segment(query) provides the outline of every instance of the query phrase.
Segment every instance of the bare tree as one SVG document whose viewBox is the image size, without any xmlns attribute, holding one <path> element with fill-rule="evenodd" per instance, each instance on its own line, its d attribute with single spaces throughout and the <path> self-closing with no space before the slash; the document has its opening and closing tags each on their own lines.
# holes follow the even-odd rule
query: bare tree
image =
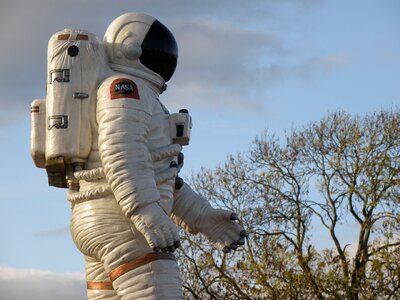
<svg viewBox="0 0 400 300">
<path fill-rule="evenodd" d="M 293 129 L 287 132 L 283 142 L 267 132 L 255 139 L 247 153 L 228 157 L 226 163 L 213 170 L 204 170 L 192 178 L 193 186 L 216 206 L 230 209 L 240 214 L 240 220 L 250 233 L 245 248 L 234 254 L 225 255 L 213 250 L 202 237 L 185 237 L 184 249 L 180 252 L 184 277 L 186 297 L 192 299 L 394 299 L 400 295 L 399 284 L 399 260 L 392 258 L 399 255 L 399 238 L 397 234 L 400 224 L 399 204 L 400 168 L 400 110 L 392 110 L 371 114 L 364 117 L 353 117 L 344 112 L 331 113 L 326 117 L 301 129 Z M 352 245 L 353 253 L 342 241 L 337 228 L 353 221 L 358 227 L 357 241 Z M 317 229 L 315 224 L 319 224 L 318 231 L 330 238 L 334 247 L 321 251 L 317 241 L 313 236 Z"/>
<path fill-rule="evenodd" d="M 375 231 L 392 238 L 394 231 L 392 226 L 382 226 L 386 224 L 398 224 L 399 218 L 399 198 L 400 128 L 399 113 L 383 112 L 368 116 L 362 119 L 356 117 L 352 118 L 347 114 L 342 112 L 332 114 L 318 124 L 312 125 L 299 135 L 304 144 L 301 150 L 306 158 L 310 170 L 316 177 L 319 191 L 325 201 L 308 201 L 308 206 L 320 220 L 322 225 L 328 230 L 333 241 L 341 263 L 345 294 L 347 299 L 359 299 L 359 295 L 365 288 L 367 265 L 371 257 L 381 251 L 400 244 L 398 241 L 393 242 L 389 240 L 377 248 L 372 245 L 372 236 Z M 355 255 L 350 263 L 345 252 L 347 246 L 342 244 L 336 230 L 339 224 L 351 218 L 358 224 L 359 230 Z"/>
</svg>

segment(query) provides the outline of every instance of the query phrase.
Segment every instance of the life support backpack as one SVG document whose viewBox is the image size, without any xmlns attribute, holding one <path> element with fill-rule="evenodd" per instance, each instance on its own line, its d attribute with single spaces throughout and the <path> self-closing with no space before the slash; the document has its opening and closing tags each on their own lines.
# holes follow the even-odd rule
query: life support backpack
<svg viewBox="0 0 400 300">
<path fill-rule="evenodd" d="M 73 29 L 66 29 L 55 34 L 49 39 L 47 70 L 46 99 L 37 99 L 32 102 L 31 109 L 31 155 L 37 168 L 45 168 L 47 172 L 49 185 L 64 188 L 68 187 L 74 189 L 75 181 L 73 175 L 75 171 L 82 169 L 92 146 L 92 120 L 95 116 L 97 87 L 105 77 L 107 63 L 104 49 L 101 40 L 96 36 L 86 31 Z"/>
</svg>

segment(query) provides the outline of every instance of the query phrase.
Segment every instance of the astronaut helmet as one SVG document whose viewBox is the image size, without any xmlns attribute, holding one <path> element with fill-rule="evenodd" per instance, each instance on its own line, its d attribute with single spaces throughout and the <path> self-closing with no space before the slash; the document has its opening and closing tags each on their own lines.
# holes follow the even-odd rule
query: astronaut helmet
<svg viewBox="0 0 400 300">
<path fill-rule="evenodd" d="M 104 37 L 104 43 L 111 68 L 118 71 L 123 71 L 137 75 L 151 74 L 161 80 L 163 84 L 171 78 L 175 70 L 177 62 L 178 50 L 177 44 L 175 39 L 171 32 L 159 21 L 155 17 L 140 13 L 127 13 L 115 19 L 109 26 Z"/>
</svg>

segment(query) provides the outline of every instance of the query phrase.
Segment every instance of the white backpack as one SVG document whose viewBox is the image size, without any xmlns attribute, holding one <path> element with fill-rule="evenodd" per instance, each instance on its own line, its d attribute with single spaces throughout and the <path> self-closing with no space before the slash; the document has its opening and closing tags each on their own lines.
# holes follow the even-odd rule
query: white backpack
<svg viewBox="0 0 400 300">
<path fill-rule="evenodd" d="M 49 181 L 49 185 L 57 187 L 68 187 L 72 189 L 77 189 L 77 184 L 73 176 L 74 172 L 83 168 L 92 146 L 92 122 L 95 122 L 95 116 L 97 88 L 106 75 L 107 65 L 106 55 L 101 40 L 96 36 L 86 31 L 73 29 L 66 29 L 54 34 L 49 41 L 48 48 L 46 99 L 37 99 L 32 102 L 31 109 L 31 154 L 36 167 L 46 169 Z"/>
</svg>

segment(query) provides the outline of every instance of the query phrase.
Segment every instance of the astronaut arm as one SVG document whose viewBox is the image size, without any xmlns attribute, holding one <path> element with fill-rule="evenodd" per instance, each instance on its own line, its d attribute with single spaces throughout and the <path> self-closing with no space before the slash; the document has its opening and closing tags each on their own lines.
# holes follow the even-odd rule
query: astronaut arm
<svg viewBox="0 0 400 300">
<path fill-rule="evenodd" d="M 97 116 L 99 136 L 99 151 L 105 174 L 112 191 L 124 214 L 131 219 L 135 226 L 145 237 L 150 247 L 154 249 L 171 247 L 180 239 L 175 226 L 157 203 L 160 197 L 155 181 L 152 160 L 147 145 L 147 138 L 151 116 L 151 112 L 146 105 L 146 99 L 129 93 L 120 97 L 114 97 L 110 91 L 114 89 L 114 85 L 121 84 L 121 79 L 115 79 L 111 84 L 107 82 L 100 87 L 98 94 Z M 132 90 L 137 89 L 136 83 L 128 79 L 124 79 L 123 86 L 132 85 Z"/>
<path fill-rule="evenodd" d="M 201 233 L 205 236 L 219 249 L 225 252 L 232 250 L 236 250 L 237 247 L 244 244 L 244 239 L 247 235 L 243 227 L 236 222 L 238 219 L 237 215 L 233 212 L 221 209 L 216 209 L 211 206 L 207 200 L 192 190 L 190 186 L 184 183 L 182 187 L 174 192 L 174 202 L 171 217 L 176 224 L 185 230 L 190 233 Z"/>
<path fill-rule="evenodd" d="M 145 137 L 148 130 L 148 122 L 149 117 L 145 112 L 131 108 L 123 107 L 109 107 L 109 108 L 98 111 L 99 137 L 99 150 L 105 174 L 113 192 L 125 215 L 130 218 L 137 208 L 156 202 L 160 197 L 155 184 L 150 155 L 145 142 Z"/>
</svg>

